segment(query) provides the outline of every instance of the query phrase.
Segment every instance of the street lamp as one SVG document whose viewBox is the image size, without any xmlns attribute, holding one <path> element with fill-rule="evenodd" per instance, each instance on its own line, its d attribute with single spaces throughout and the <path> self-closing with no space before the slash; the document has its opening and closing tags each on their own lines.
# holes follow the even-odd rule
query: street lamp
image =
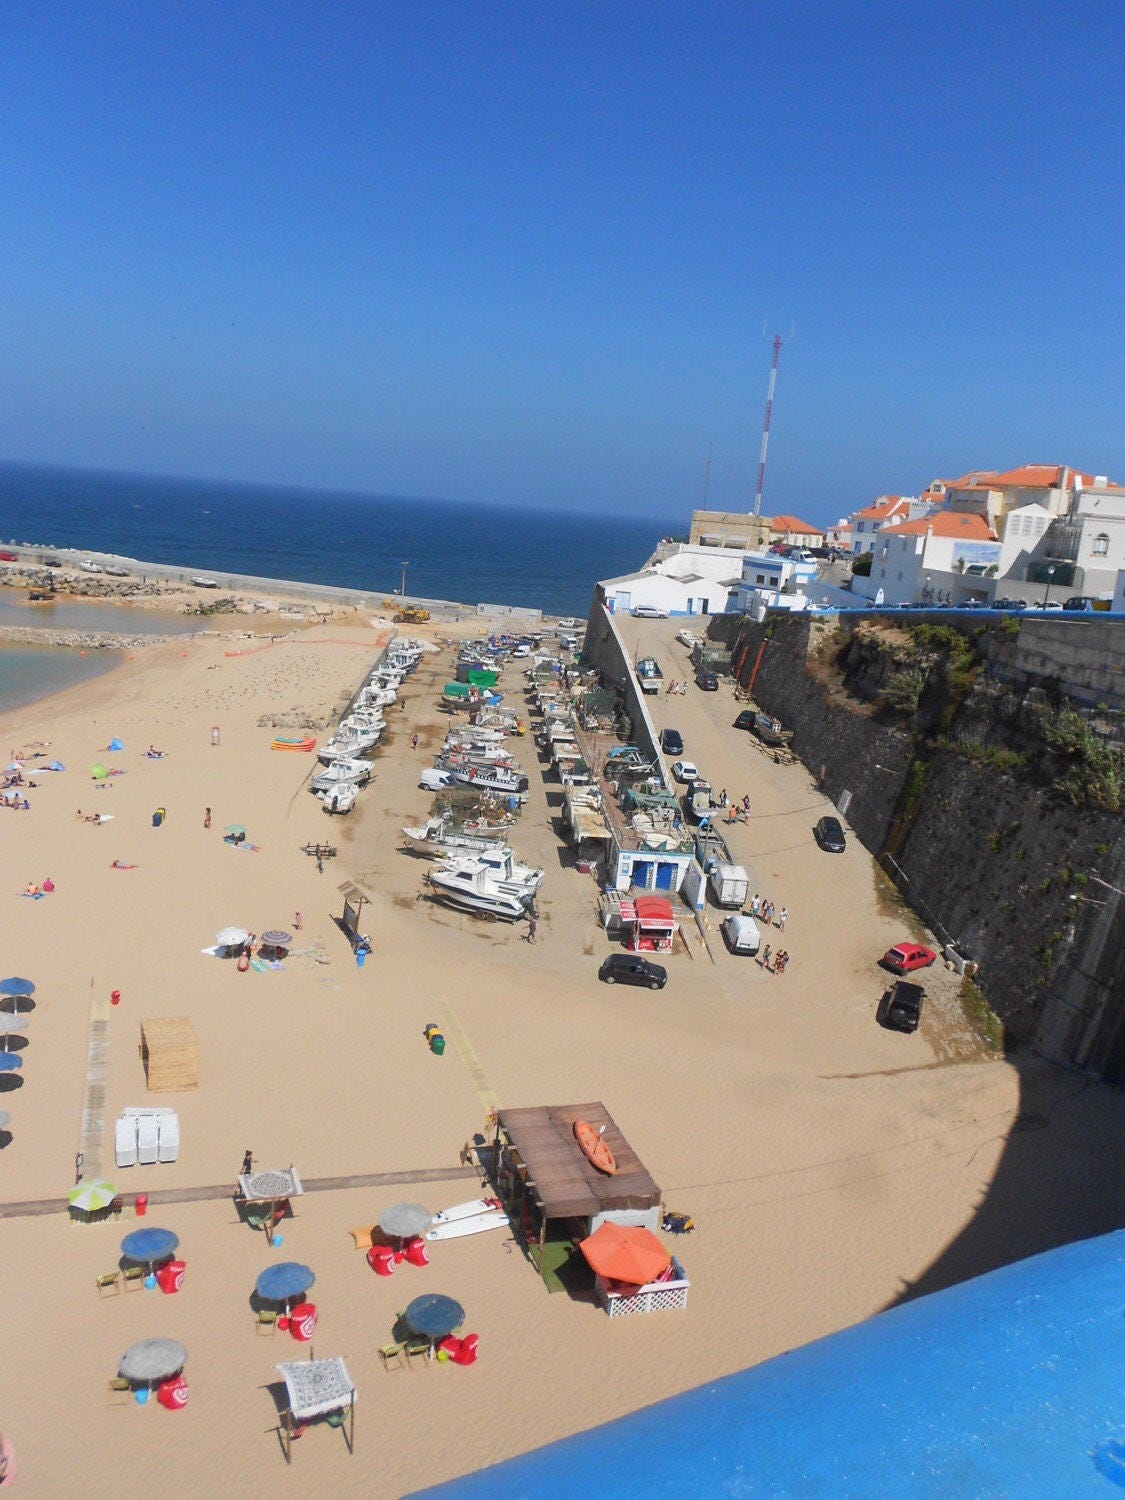
<svg viewBox="0 0 1125 1500">
<path fill-rule="evenodd" d="M 1046 570 L 1047 576 L 1047 581 L 1044 594 L 1043 607 L 1045 608 L 1048 602 L 1051 583 L 1055 569 L 1055 565 L 1048 565 Z"/>
<path fill-rule="evenodd" d="M 401 567 L 402 571 L 400 593 L 403 599 L 405 599 L 405 590 L 406 572 L 408 565 L 408 561 L 401 561 Z"/>
</svg>

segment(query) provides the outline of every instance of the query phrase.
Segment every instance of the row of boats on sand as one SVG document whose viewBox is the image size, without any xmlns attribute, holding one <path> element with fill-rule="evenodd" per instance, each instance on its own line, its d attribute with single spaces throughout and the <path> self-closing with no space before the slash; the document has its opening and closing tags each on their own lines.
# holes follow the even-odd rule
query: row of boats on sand
<svg viewBox="0 0 1125 1500">
<path fill-rule="evenodd" d="M 323 767 L 311 780 L 311 791 L 320 798 L 325 813 L 346 813 L 352 810 L 360 790 L 370 778 L 373 767 L 367 756 L 378 744 L 386 729 L 384 710 L 396 702 L 398 690 L 417 665 L 425 648 L 422 642 L 406 640 L 395 643 L 372 673 L 334 733 L 316 752 Z"/>
</svg>

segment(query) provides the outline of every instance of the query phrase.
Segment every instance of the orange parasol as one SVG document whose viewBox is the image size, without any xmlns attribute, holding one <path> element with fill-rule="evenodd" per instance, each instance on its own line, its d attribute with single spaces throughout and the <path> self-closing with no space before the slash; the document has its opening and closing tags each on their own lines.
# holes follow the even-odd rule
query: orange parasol
<svg viewBox="0 0 1125 1500">
<path fill-rule="evenodd" d="M 623 1226 L 605 1221 L 594 1234 L 579 1243 L 579 1249 L 595 1273 L 608 1279 L 622 1281 L 635 1285 L 646 1285 L 668 1267 L 671 1261 L 670 1254 L 653 1234 L 645 1228 Z"/>
</svg>

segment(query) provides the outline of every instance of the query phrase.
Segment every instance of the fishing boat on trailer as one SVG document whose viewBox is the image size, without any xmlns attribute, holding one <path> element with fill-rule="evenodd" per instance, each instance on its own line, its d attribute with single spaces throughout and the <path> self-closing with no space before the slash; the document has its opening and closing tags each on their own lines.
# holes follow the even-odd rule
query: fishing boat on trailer
<svg viewBox="0 0 1125 1500">
<path fill-rule="evenodd" d="M 498 795 L 525 798 L 529 787 L 529 780 L 526 775 L 500 767 L 485 769 L 470 765 L 450 767 L 450 775 L 456 784 L 466 786 L 476 791 L 491 792 Z"/>
<path fill-rule="evenodd" d="M 462 865 L 451 868 L 440 865 L 425 876 L 438 898 L 458 908 L 510 921 L 516 921 L 528 915 L 528 901 L 502 888 L 502 884 L 485 868 L 470 869 Z"/>
<path fill-rule="evenodd" d="M 469 853 L 477 853 L 498 847 L 507 848 L 502 842 L 504 830 L 497 828 L 493 834 L 480 831 L 480 824 L 474 832 L 454 831 L 450 819 L 439 816 L 428 819 L 424 824 L 413 827 L 402 827 L 402 833 L 409 846 L 416 851 L 436 858 Z"/>
<path fill-rule="evenodd" d="M 469 747 L 444 745 L 438 756 L 439 762 L 447 767 L 458 765 L 488 768 L 493 767 L 502 767 L 510 769 L 514 768 L 514 758 L 511 752 L 497 746 L 473 748 Z"/>
<path fill-rule="evenodd" d="M 754 733 L 766 745 L 777 747 L 785 745 L 793 738 L 793 731 L 784 729 L 779 719 L 758 711 L 754 716 Z"/>
<path fill-rule="evenodd" d="M 339 731 L 317 750 L 317 759 L 324 764 L 329 764 L 335 760 L 358 757 L 375 746 L 382 734 L 381 730 Z"/>
<path fill-rule="evenodd" d="M 339 784 L 323 794 L 321 798 L 323 811 L 327 813 L 342 814 L 350 813 L 358 797 L 359 785 L 355 782 L 347 782 Z"/>
<path fill-rule="evenodd" d="M 529 895 L 534 895 L 542 885 L 545 874 L 543 869 L 533 867 L 518 860 L 507 843 L 494 843 L 470 856 L 479 864 L 491 870 L 499 880 L 517 890 L 524 890 Z M 447 859 L 446 863 L 456 863 L 456 856 L 454 860 Z"/>
<path fill-rule="evenodd" d="M 370 777 L 373 768 L 370 762 L 364 760 L 351 758 L 342 758 L 333 761 L 312 779 L 311 788 L 314 792 L 327 792 L 340 785 L 348 783 L 364 784 Z"/>
<path fill-rule="evenodd" d="M 543 881 L 544 872 L 523 864 L 513 859 L 510 849 L 502 855 L 487 851 L 477 853 L 451 854 L 443 858 L 433 873 L 454 876 L 461 882 L 465 876 L 473 882 L 484 882 L 494 891 L 515 898 L 525 905 L 531 905 Z"/>
</svg>

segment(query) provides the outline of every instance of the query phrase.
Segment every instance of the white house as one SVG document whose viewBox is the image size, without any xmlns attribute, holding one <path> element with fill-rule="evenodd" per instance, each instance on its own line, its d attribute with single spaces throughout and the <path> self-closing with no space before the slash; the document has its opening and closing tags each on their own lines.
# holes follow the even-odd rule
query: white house
<svg viewBox="0 0 1125 1500">
<path fill-rule="evenodd" d="M 799 610 L 807 608 L 810 602 L 808 591 L 815 582 L 817 571 L 816 564 L 765 552 L 747 554 L 743 557 L 741 579 L 730 608 L 739 613 L 751 613 L 763 606 Z"/>
<path fill-rule="evenodd" d="M 984 518 L 976 514 L 937 511 L 932 514 L 881 530 L 874 549 L 870 577 L 853 576 L 852 593 L 886 606 L 909 602 L 962 603 L 969 599 L 987 600 L 992 593 L 991 576 L 997 570 L 1001 549 Z"/>
<path fill-rule="evenodd" d="M 851 516 L 851 549 L 854 556 L 874 550 L 876 537 L 883 529 L 922 517 L 934 509 L 932 502 L 918 497 L 905 497 L 894 495 L 881 495 L 871 505 L 857 511 Z"/>
<path fill-rule="evenodd" d="M 606 606 L 612 612 L 626 612 L 639 606 L 654 607 L 676 616 L 722 613 L 733 607 L 732 599 L 741 582 L 743 555 L 741 551 L 698 545 L 664 543 L 642 569 L 630 574 L 599 581 L 597 587 Z"/>
<path fill-rule="evenodd" d="M 1001 523 L 1002 527 L 999 567 L 999 574 L 1025 580 L 1028 576 L 1027 567 L 1036 557 L 1052 519 L 1051 511 L 1043 504 L 1036 502 L 1024 505 L 1010 511 Z"/>
</svg>

